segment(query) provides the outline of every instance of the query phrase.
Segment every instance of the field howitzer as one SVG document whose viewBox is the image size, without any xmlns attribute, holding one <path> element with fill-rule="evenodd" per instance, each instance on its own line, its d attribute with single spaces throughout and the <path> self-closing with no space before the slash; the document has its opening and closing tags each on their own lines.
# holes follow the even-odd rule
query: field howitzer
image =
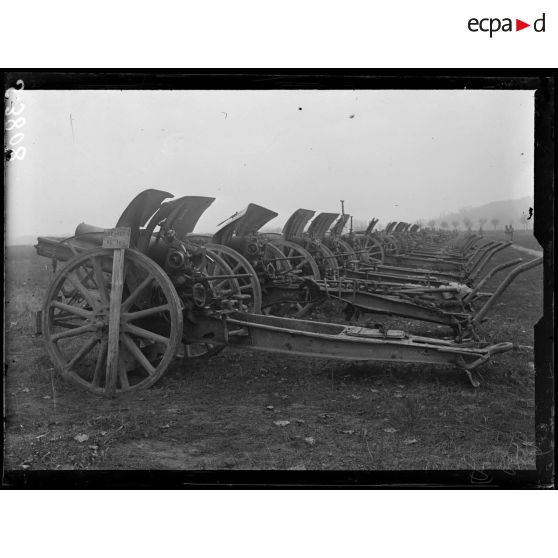
<svg viewBox="0 0 558 558">
<path fill-rule="evenodd" d="M 347 269 L 358 269 L 362 266 L 368 266 L 377 264 L 383 261 L 384 255 L 381 244 L 372 236 L 371 232 L 377 220 L 371 222 L 364 234 L 348 236 L 342 236 L 343 229 L 350 216 L 336 213 L 322 212 L 312 219 L 315 214 L 313 210 L 299 209 L 289 217 L 282 231 L 283 238 L 297 244 L 312 255 L 320 271 L 321 279 L 336 279 L 343 276 Z"/>
<path fill-rule="evenodd" d="M 349 265 L 340 271 L 341 278 L 332 280 L 325 278 L 315 281 L 309 280 L 307 285 L 312 293 L 311 300 L 317 300 L 319 296 L 336 299 L 346 304 L 345 317 L 349 320 L 363 313 L 383 314 L 439 324 L 451 327 L 457 339 L 470 338 L 479 339 L 475 329 L 481 322 L 478 316 L 482 311 L 475 312 L 473 304 L 483 297 L 489 297 L 482 310 L 483 321 L 487 311 L 501 295 L 505 288 L 498 288 L 495 293 L 484 293 L 479 290 L 495 273 L 522 263 L 521 258 L 507 262 L 493 268 L 475 288 L 471 288 L 490 259 L 499 251 L 507 247 L 510 243 L 489 242 L 472 250 L 476 241 L 468 239 L 466 245 L 471 252 L 464 267 L 468 275 L 426 270 L 404 270 L 394 266 L 387 271 L 364 271 Z M 513 270 L 504 280 L 502 284 L 507 286 L 518 274 L 540 264 L 542 260 L 534 264 L 530 262 Z M 339 235 L 347 219 L 344 214 L 332 229 L 335 235 Z M 412 225 L 400 223 L 395 225 L 396 232 L 406 232 Z M 463 252 L 453 251 L 450 258 L 465 257 Z M 380 270 L 389 266 L 378 266 Z M 389 230 L 395 228 L 391 223 Z M 468 284 L 462 283 L 466 279 Z"/>
<path fill-rule="evenodd" d="M 411 248 L 408 236 L 408 230 L 411 225 L 407 223 L 403 222 L 398 222 L 393 228 L 391 232 L 392 236 L 396 239 L 397 243 L 398 251 L 399 252 L 407 253 Z"/>
<path fill-rule="evenodd" d="M 339 265 L 346 269 L 357 269 L 363 265 L 382 263 L 384 258 L 384 252 L 381 244 L 375 237 L 372 232 L 374 227 L 377 223 L 377 219 L 371 220 L 366 230 L 362 232 L 355 232 L 351 231 L 347 234 L 343 234 L 344 229 L 351 216 L 348 214 L 342 214 L 333 225 L 325 236 L 323 240 L 336 256 Z"/>
<path fill-rule="evenodd" d="M 293 240 L 286 240 L 283 235 L 259 232 L 264 225 L 277 216 L 277 213 L 259 205 L 251 203 L 243 210 L 236 213 L 219 225 L 220 227 L 213 236 L 190 235 L 188 240 L 202 243 L 210 250 L 224 259 L 234 271 L 249 274 L 255 271 L 261 287 L 261 308 L 265 314 L 288 315 L 301 318 L 312 306 L 323 301 L 321 295 L 314 300 L 310 295 L 316 295 L 315 290 L 308 292 L 308 285 L 314 286 L 333 276 L 327 266 L 334 261 L 338 264 L 334 269 L 336 275 L 345 271 L 339 264 L 341 258 L 349 257 L 354 259 L 355 255 L 348 243 L 334 243 L 342 229 L 339 219 L 334 227 L 337 227 L 332 239 L 325 240 L 321 237 L 337 215 L 328 213 L 320 214 L 310 226 L 308 239 L 300 232 L 313 215 L 311 210 L 297 210 L 287 222 L 284 228 Z M 318 254 L 318 262 L 305 246 L 312 250 L 314 255 Z M 312 239 L 316 239 L 321 242 L 313 244 Z M 298 234 L 292 234 L 296 227 Z M 310 279 L 310 283 L 305 283 L 305 279 Z"/>
<path fill-rule="evenodd" d="M 442 266 L 436 265 L 432 268 L 427 266 L 424 268 L 417 267 L 412 269 L 420 270 L 427 268 L 442 277 L 458 279 L 467 283 L 473 283 L 490 261 L 498 252 L 511 246 L 510 242 L 489 241 L 484 244 L 480 244 L 472 248 L 468 254 L 457 258 L 451 255 Z M 440 267 L 446 267 L 446 269 L 440 269 Z"/>
<path fill-rule="evenodd" d="M 265 313 L 284 315 L 294 309 L 293 316 L 302 317 L 310 308 L 307 291 L 302 288 L 305 279 L 319 280 L 323 278 L 339 276 L 342 258 L 356 258 L 355 253 L 348 243 L 339 239 L 340 234 L 333 234 L 332 238 L 324 239 L 326 231 L 337 217 L 335 213 L 322 213 L 313 220 L 305 234 L 304 230 L 315 212 L 310 210 L 300 209 L 294 212 L 285 224 L 282 234 L 268 233 L 261 233 L 260 229 L 272 219 L 276 217 L 277 213 L 261 206 L 251 203 L 243 210 L 236 213 L 219 225 L 221 227 L 212 237 L 208 236 L 190 235 L 189 239 L 204 243 L 206 247 L 225 259 L 233 269 L 244 269 L 238 263 L 236 255 L 241 254 L 257 274 L 262 292 L 262 308 Z M 337 222 L 335 226 L 341 231 L 343 227 Z"/>
<path fill-rule="evenodd" d="M 360 315 L 368 313 L 393 316 L 424 322 L 434 323 L 452 328 L 456 340 L 479 339 L 477 328 L 486 319 L 486 315 L 513 280 L 520 274 L 542 264 L 542 257 L 519 265 L 523 261 L 519 258 L 499 265 L 492 269 L 474 289 L 458 283 L 437 286 L 395 285 L 376 284 L 373 282 L 350 279 L 307 281 L 309 290 L 314 294 L 309 299 L 317 301 L 320 295 L 324 298 L 335 299 L 345 304 L 345 316 L 347 320 L 358 319 Z M 480 293 L 480 288 L 496 273 L 512 266 L 516 266 L 505 278 L 493 293 Z M 478 311 L 474 309 L 473 303 L 485 297 L 489 298 Z"/>
<path fill-rule="evenodd" d="M 319 280 L 323 277 L 336 277 L 339 272 L 339 260 L 345 256 L 354 257 L 354 252 L 348 244 L 342 242 L 334 246 L 324 241 L 323 236 L 337 215 L 332 213 L 319 214 L 312 222 L 304 234 L 304 229 L 314 214 L 312 210 L 300 209 L 295 211 L 287 221 L 283 229 L 283 234 L 261 233 L 260 229 L 273 218 L 277 216 L 276 212 L 255 204 L 249 204 L 244 210 L 237 212 L 221 224 L 221 228 L 211 237 L 201 237 L 193 235 L 189 238 L 204 242 L 206 247 L 226 259 L 233 269 L 237 269 L 234 253 L 240 253 L 249 263 L 258 276 L 262 292 L 262 310 L 267 314 L 303 316 L 310 308 L 306 290 L 301 289 L 305 279 Z M 331 248 L 343 250 L 345 254 L 334 253 Z M 229 250 L 224 254 L 223 246 Z"/>
<path fill-rule="evenodd" d="M 316 211 L 300 208 L 291 215 L 286 222 L 282 230 L 282 235 L 283 239 L 296 244 L 302 248 L 311 255 L 318 267 L 321 277 L 335 278 L 339 276 L 339 268 L 338 259 L 328 246 L 322 241 L 328 229 L 338 216 L 338 213 L 321 213 L 313 219 Z"/>
<path fill-rule="evenodd" d="M 396 224 L 395 222 L 389 222 L 383 230 L 370 231 L 368 235 L 374 237 L 381 244 L 383 253 L 382 264 L 386 256 L 398 253 L 400 251 L 400 247 L 395 237 L 391 232 Z"/>
<path fill-rule="evenodd" d="M 293 355 L 345 360 L 431 363 L 457 366 L 465 371 L 474 385 L 478 385 L 473 370 L 492 356 L 513 349 L 512 343 L 461 343 L 410 335 L 402 331 L 315 322 L 260 314 L 257 307 L 257 275 L 233 270 L 227 262 L 204 245 L 188 239 L 199 217 L 212 202 L 213 198 L 191 196 L 165 202 L 172 194 L 156 190 L 147 190 L 136 196 L 119 219 L 116 228 L 106 231 L 98 227 L 82 226 L 79 233 L 70 239 L 38 237 L 37 253 L 64 263 L 56 272 L 45 297 L 42 315 L 42 332 L 48 352 L 56 368 L 65 378 L 94 393 L 110 396 L 149 387 L 161 377 L 178 353 L 188 357 L 188 348 L 200 345 L 221 348 L 226 346 Z M 251 276 L 254 288 L 240 289 L 247 275 Z"/>
<path fill-rule="evenodd" d="M 468 254 L 463 254 L 458 256 L 452 255 L 445 258 L 419 258 L 424 267 L 413 266 L 409 267 L 385 263 L 368 266 L 360 266 L 357 271 L 374 274 L 386 273 L 410 278 L 426 276 L 444 281 L 473 282 L 497 252 L 511 246 L 510 242 L 489 241 L 483 245 L 473 246 L 469 249 Z"/>
<path fill-rule="evenodd" d="M 337 268 L 333 277 L 361 279 L 365 281 L 372 280 L 377 282 L 383 279 L 405 284 L 412 283 L 440 286 L 449 282 L 453 283 L 466 282 L 472 284 L 479 274 L 496 252 L 510 244 L 491 242 L 472 251 L 475 240 L 467 241 L 465 250 L 445 250 L 439 258 L 455 264 L 454 269 L 445 271 L 434 268 L 427 268 L 406 267 L 383 264 L 383 250 L 377 259 L 369 246 L 364 247 L 362 243 L 357 243 L 359 237 L 369 239 L 377 220 L 372 220 L 364 233 L 342 235 L 343 229 L 350 216 L 346 214 L 341 215 L 326 235 L 323 225 L 333 221 L 333 214 L 322 213 L 314 221 L 322 220 L 320 224 L 321 235 L 313 235 L 328 247 L 337 260 Z M 388 230 L 399 227 L 399 230 L 407 230 L 418 226 L 405 223 L 392 223 L 388 225 Z M 377 245 L 381 252 L 381 244 L 374 238 L 374 251 Z M 312 230 L 313 222 L 307 230 Z M 421 253 L 420 256 L 429 256 Z"/>
<path fill-rule="evenodd" d="M 371 265 L 383 261 L 383 250 L 380 243 L 369 233 L 349 236 L 341 234 L 351 215 L 325 212 L 318 214 L 310 223 L 305 231 L 305 227 L 315 213 L 309 210 L 299 209 L 289 218 L 283 230 L 283 236 L 304 247 L 316 260 L 322 271 L 322 277 L 335 278 L 342 274 L 345 268 L 353 269 L 363 265 Z M 374 224 L 368 227 L 371 232 Z"/>
<path fill-rule="evenodd" d="M 383 245 L 374 230 L 378 222 L 378 218 L 373 218 L 369 223 L 365 231 L 360 231 L 350 232 L 342 237 L 351 245 L 358 255 L 362 249 L 366 251 L 365 255 L 359 257 L 359 260 L 365 264 L 379 264 L 383 263 L 385 255 Z"/>
<path fill-rule="evenodd" d="M 384 263 L 402 267 L 426 267 L 442 271 L 452 270 L 461 265 L 466 257 L 466 248 L 462 250 L 457 250 L 446 245 L 450 237 L 445 239 L 444 243 L 439 245 L 443 237 L 437 237 L 437 244 L 421 242 L 412 244 L 403 240 L 404 237 L 402 232 L 408 225 L 400 223 L 395 225 L 391 222 L 386 229 L 388 232 L 385 239 L 392 239 L 391 242 L 396 246 L 396 250 L 390 250 L 386 252 L 387 256 Z M 473 245 L 481 238 L 476 235 L 473 239 Z"/>
<path fill-rule="evenodd" d="M 411 252 L 400 252 L 386 255 L 384 262 L 387 266 L 425 268 L 438 271 L 454 272 L 459 271 L 466 265 L 467 261 L 462 258 L 440 252 L 441 253 Z"/>
<path fill-rule="evenodd" d="M 364 272 L 352 269 L 345 269 L 340 280 L 328 280 L 314 281 L 310 286 L 314 293 L 314 299 L 317 292 L 325 296 L 339 300 L 347 304 L 345 317 L 349 319 L 362 313 L 386 314 L 435 323 L 452 327 L 457 339 L 468 337 L 479 339 L 475 329 L 485 318 L 486 314 L 505 289 L 518 274 L 542 263 L 541 259 L 517 266 L 522 260 L 518 259 L 501 264 L 492 269 L 475 287 L 474 284 L 489 261 L 497 252 L 507 247 L 511 243 L 492 242 L 473 248 L 480 237 L 466 239 L 466 249 L 472 251 L 465 269 L 469 272 L 467 276 L 413 269 L 403 270 L 397 267 L 377 266 L 380 271 Z M 497 289 L 495 293 L 484 293 L 479 290 L 494 274 L 512 266 L 516 266 Z M 490 297 L 480 310 L 474 311 L 473 303 L 485 297 Z M 454 257 L 459 254 L 455 250 Z"/>
<path fill-rule="evenodd" d="M 406 276 L 400 284 L 361 278 L 358 282 L 347 280 L 347 271 L 355 268 L 358 263 L 358 256 L 348 242 L 338 241 L 350 216 L 346 214 L 339 216 L 327 235 L 327 230 L 337 215 L 330 213 L 320 213 L 308 227 L 310 238 L 317 239 L 330 250 L 336 258 L 340 278 L 330 280 L 326 274 L 320 279 L 313 266 L 309 266 L 309 252 L 302 257 L 289 251 L 285 263 L 292 264 L 290 258 L 300 258 L 300 263 L 293 268 L 307 267 L 307 273 L 292 278 L 289 284 L 275 281 L 279 274 L 277 270 L 271 276 L 266 273 L 267 268 L 276 264 L 272 255 L 266 255 L 256 234 L 260 227 L 278 214 L 251 203 L 244 211 L 235 214 L 213 238 L 214 242 L 235 248 L 247 257 L 251 257 L 248 247 L 253 246 L 252 256 L 258 254 L 258 258 L 249 261 L 258 272 L 264 295 L 264 307 L 269 313 L 284 315 L 286 303 L 296 304 L 295 317 L 301 317 L 313 306 L 326 298 L 335 299 L 346 303 L 345 316 L 347 320 L 365 313 L 385 314 L 421 321 L 431 322 L 451 327 L 457 339 L 472 337 L 478 340 L 473 303 L 481 296 L 491 296 L 476 289 L 473 296 L 468 286 L 457 282 L 458 276 L 438 280 L 437 284 L 422 285 Z M 518 264 L 522 260 L 515 260 L 497 267 L 491 274 Z M 281 241 L 279 235 L 263 236 L 264 244 L 269 251 L 269 238 Z M 398 231 L 407 230 L 411 225 L 399 222 Z M 305 284 L 306 290 L 300 291 L 300 279 L 308 280 Z M 493 247 L 490 242 L 483 254 Z M 488 261 L 479 256 L 478 263 Z M 494 254 L 499 245 L 494 245 Z M 305 211 L 305 216 L 309 218 L 309 212 Z M 305 236 L 299 234 L 295 240 Z"/>
<path fill-rule="evenodd" d="M 470 338 L 479 339 L 475 327 L 479 324 L 472 304 L 482 297 L 491 296 L 491 293 L 481 293 L 478 287 L 474 290 L 464 284 L 457 282 L 458 276 L 436 280 L 430 279 L 427 284 L 413 283 L 408 276 L 398 283 L 371 279 L 347 280 L 347 271 L 355 268 L 358 263 L 358 254 L 352 250 L 348 242 L 337 242 L 350 216 L 346 214 L 340 216 L 326 235 L 325 231 L 335 218 L 332 213 L 323 213 L 318 215 L 309 228 L 310 236 L 319 239 L 335 255 L 339 268 L 340 279 L 317 278 L 316 273 L 297 277 L 288 287 L 287 297 L 272 297 L 268 299 L 277 304 L 297 301 L 297 279 L 307 279 L 305 292 L 298 291 L 299 299 L 295 316 L 301 316 L 313 305 L 327 298 L 336 299 L 346 304 L 345 319 L 350 319 L 366 313 L 384 314 L 440 324 L 451 327 L 457 339 Z M 475 260 L 479 265 L 474 269 L 476 278 L 488 260 L 488 255 L 492 255 L 505 246 L 497 243 L 489 243 L 484 250 L 476 250 L 475 255 L 482 254 Z M 251 222 L 258 222 L 258 227 L 252 228 L 251 233 L 268 221 L 259 219 L 250 219 L 246 212 L 252 207 L 270 215 L 272 219 L 276 214 L 251 203 L 249 207 L 232 220 L 246 219 Z M 490 272 L 482 283 L 499 271 L 521 263 L 520 258 L 496 267 Z M 231 243 L 222 241 L 224 234 L 219 231 L 214 239 L 235 248 Z M 242 240 L 237 232 L 236 248 L 251 240 Z M 406 230 L 412 225 L 399 223 L 399 230 Z M 279 284 L 276 291 L 281 292 L 285 288 Z M 268 265 L 259 263 L 258 269 L 264 268 Z M 246 226 L 239 224 L 237 228 L 246 230 Z M 277 305 L 272 312 L 277 314 Z M 272 304 L 265 304 L 269 310 Z M 224 228 L 230 229 L 232 223 Z M 269 295 L 274 291 L 268 290 Z"/>
<path fill-rule="evenodd" d="M 360 262 L 368 260 L 368 254 L 363 248 L 357 249 L 342 236 L 343 231 L 351 216 L 348 214 L 340 214 L 328 231 L 326 230 L 321 240 L 335 255 L 340 268 L 356 268 Z"/>
<path fill-rule="evenodd" d="M 418 224 L 413 225 L 403 222 L 390 222 L 381 234 L 384 244 L 386 244 L 386 252 L 388 256 L 408 255 L 412 253 L 417 255 L 421 254 L 432 257 L 443 254 L 448 254 L 452 251 L 446 245 L 452 237 L 447 232 L 433 231 L 426 229 L 421 230 Z"/>
<path fill-rule="evenodd" d="M 256 273 L 261 287 L 262 298 L 261 306 L 265 314 L 301 317 L 312 307 L 328 299 L 335 299 L 346 304 L 344 315 L 347 321 L 367 313 L 404 317 L 408 319 L 435 323 L 451 327 L 457 339 L 472 337 L 479 339 L 472 325 L 475 314 L 472 305 L 478 297 L 488 295 L 475 290 L 475 296 L 468 296 L 472 289 L 462 284 L 440 279 L 435 285 L 431 279 L 428 284 L 414 283 L 407 277 L 399 283 L 378 280 L 368 277 L 357 281 L 346 276 L 347 270 L 356 264 L 356 255 L 348 243 L 336 243 L 349 216 L 344 214 L 337 220 L 326 238 L 325 231 L 335 218 L 335 214 L 325 213 L 319 214 L 309 227 L 313 238 L 317 238 L 332 251 L 339 265 L 340 278 L 329 279 L 327 275 L 321 276 L 319 266 L 314 262 L 311 254 L 295 242 L 287 241 L 279 235 L 259 233 L 260 228 L 277 216 L 276 212 L 255 204 L 250 204 L 243 210 L 238 212 L 222 223 L 222 227 L 211 237 L 194 236 L 189 239 L 207 242 L 205 246 L 226 260 L 233 270 L 250 274 L 250 269 L 244 264 L 247 260 Z M 298 227 L 302 226 L 302 213 L 299 209 L 294 215 L 298 222 Z M 500 266 L 498 270 L 517 264 L 522 260 L 516 260 Z M 311 212 L 304 210 L 304 218 L 309 218 Z M 351 259 L 343 263 L 340 258 Z M 239 261 L 238 254 L 246 259 Z"/>
<path fill-rule="evenodd" d="M 190 235 L 189 239 L 203 243 L 209 249 L 223 258 L 235 270 L 250 270 L 256 274 L 261 288 L 262 298 L 261 308 L 265 314 L 277 313 L 280 306 L 295 305 L 297 314 L 302 311 L 305 302 L 301 300 L 302 292 L 299 288 L 305 278 L 320 279 L 323 271 L 309 252 L 298 244 L 285 239 L 281 234 L 261 233 L 260 229 L 279 214 L 264 207 L 251 203 L 243 210 L 236 213 L 219 225 L 222 227 L 212 236 Z"/>
<path fill-rule="evenodd" d="M 418 225 L 401 222 L 390 222 L 386 228 L 386 232 L 379 234 L 372 232 L 378 220 L 373 218 L 366 231 L 342 235 L 342 230 L 350 216 L 344 213 L 335 223 L 326 237 L 331 242 L 338 238 L 345 240 L 351 247 L 354 253 L 353 257 L 340 262 L 346 269 L 361 270 L 366 269 L 367 264 L 377 265 L 387 263 L 386 256 L 399 256 L 406 255 L 432 259 L 437 257 L 444 260 L 459 257 L 462 253 L 447 249 L 441 252 L 439 248 L 429 250 L 417 237 Z M 344 256 L 348 251 L 327 244 L 334 253 Z M 350 262 L 354 265 L 346 265 Z M 423 263 L 428 263 L 428 259 Z"/>
</svg>

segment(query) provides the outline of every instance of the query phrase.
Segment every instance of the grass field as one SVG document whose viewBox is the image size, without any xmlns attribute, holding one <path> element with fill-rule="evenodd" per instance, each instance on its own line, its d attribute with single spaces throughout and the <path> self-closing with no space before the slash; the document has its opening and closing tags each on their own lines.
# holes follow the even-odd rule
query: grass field
<svg viewBox="0 0 558 558">
<path fill-rule="evenodd" d="M 52 368 L 41 337 L 34 334 L 34 311 L 40 308 L 45 289 L 52 278 L 50 261 L 36 256 L 33 247 L 11 247 L 7 249 L 6 306 L 5 469 L 289 469 L 326 470 L 527 469 L 535 467 L 534 394 L 533 352 L 527 348 L 499 355 L 479 369 L 482 383 L 479 389 L 472 388 L 462 370 L 426 365 L 357 364 L 287 357 L 249 351 L 227 350 L 208 361 L 176 361 L 154 388 L 112 400 L 95 397 L 63 381 Z M 493 342 L 510 341 L 533 346 L 533 326 L 542 314 L 542 268 L 536 268 L 517 278 L 482 326 L 482 336 Z M 381 318 L 385 324 L 428 335 L 440 335 L 444 330 L 402 320 Z M 527 261 L 533 257 L 509 248 L 495 257 L 494 264 L 520 257 Z M 318 318 L 344 321 L 332 303 L 318 312 Z M 493 290 L 502 276 L 495 276 L 484 290 Z M 285 427 L 276 425 L 276 421 L 290 421 Z"/>
<path fill-rule="evenodd" d="M 535 238 L 532 230 L 515 230 L 513 236 L 513 243 L 523 247 L 535 250 L 542 251 L 542 248 Z M 483 234 L 488 238 L 503 241 L 508 240 L 503 231 L 487 231 Z"/>
</svg>

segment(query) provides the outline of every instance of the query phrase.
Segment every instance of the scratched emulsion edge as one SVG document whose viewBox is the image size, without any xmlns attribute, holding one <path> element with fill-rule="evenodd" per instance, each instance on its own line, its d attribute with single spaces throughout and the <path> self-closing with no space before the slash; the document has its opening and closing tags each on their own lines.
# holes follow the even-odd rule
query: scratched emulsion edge
<svg viewBox="0 0 558 558">
<path fill-rule="evenodd" d="M 540 86 L 535 93 L 535 118 L 534 211 L 535 215 L 534 235 L 544 252 L 543 297 L 543 315 L 534 327 L 535 339 L 535 417 L 536 463 L 538 486 L 546 488 L 554 487 L 554 359 L 553 351 L 554 341 L 553 297 L 554 289 L 554 142 L 553 136 L 555 113 L 555 80 L 553 76 L 540 79 Z"/>
</svg>

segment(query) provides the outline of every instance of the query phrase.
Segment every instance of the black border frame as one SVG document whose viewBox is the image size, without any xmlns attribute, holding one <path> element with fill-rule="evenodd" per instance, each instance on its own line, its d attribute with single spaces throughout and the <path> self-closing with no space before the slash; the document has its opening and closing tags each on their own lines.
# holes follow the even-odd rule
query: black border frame
<svg viewBox="0 0 558 558">
<path fill-rule="evenodd" d="M 554 229 L 555 115 L 557 100 L 555 85 L 555 70 L 541 69 L 468 69 L 284 70 L 154 70 L 144 69 L 131 71 L 77 71 L 71 70 L 9 71 L 4 74 L 4 88 L 17 87 L 16 81 L 23 78 L 26 89 L 39 90 L 70 89 L 74 90 L 187 89 L 317 89 L 520 89 L 535 90 L 535 155 L 534 174 L 536 219 L 533 233 L 544 251 L 543 316 L 535 326 L 535 376 L 536 470 L 503 471 L 495 470 L 469 471 L 465 470 L 445 471 L 7 471 L 3 470 L 3 488 L 70 488 L 74 489 L 121 488 L 219 488 L 465 488 L 551 488 L 554 484 L 554 362 L 553 358 L 554 326 L 553 302 L 554 286 Z"/>
</svg>

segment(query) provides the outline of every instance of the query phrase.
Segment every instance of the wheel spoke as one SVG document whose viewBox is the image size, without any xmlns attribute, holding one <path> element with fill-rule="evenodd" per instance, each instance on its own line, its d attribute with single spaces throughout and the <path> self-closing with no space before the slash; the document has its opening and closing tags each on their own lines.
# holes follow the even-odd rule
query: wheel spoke
<svg viewBox="0 0 558 558">
<path fill-rule="evenodd" d="M 132 355 L 147 372 L 151 376 L 155 371 L 155 369 L 144 354 L 134 342 L 124 333 L 121 337 L 124 344 L 128 350 Z"/>
<path fill-rule="evenodd" d="M 304 260 L 303 260 L 293 268 L 293 272 L 295 270 L 301 269 L 307 262 L 305 258 Z"/>
<path fill-rule="evenodd" d="M 168 304 L 158 306 L 149 308 L 148 308 L 134 312 L 125 313 L 120 316 L 123 321 L 131 321 L 146 317 L 155 314 L 165 312 L 171 310 Z"/>
<path fill-rule="evenodd" d="M 63 316 L 57 316 L 52 322 L 53 326 L 61 327 L 65 328 L 74 329 L 83 321 L 76 316 L 67 316 L 61 315 Z M 66 318 L 67 322 L 59 318 Z M 70 320 L 79 320 L 78 322 L 72 321 Z"/>
<path fill-rule="evenodd" d="M 168 338 L 145 329 L 134 325 L 129 323 L 123 323 L 123 331 L 151 341 L 156 342 L 162 343 L 168 346 L 170 342 Z"/>
<path fill-rule="evenodd" d="M 123 303 L 121 309 L 123 313 L 127 311 L 138 297 L 145 288 L 151 284 L 154 278 L 150 273 L 134 290 L 127 298 Z"/>
<path fill-rule="evenodd" d="M 81 267 L 85 270 L 85 274 L 84 281 L 82 279 L 82 283 L 87 286 L 88 282 L 93 279 L 94 272 L 95 271 L 91 269 L 86 267 L 85 266 L 83 263 Z M 92 281 L 94 285 L 94 283 L 96 282 Z"/>
<path fill-rule="evenodd" d="M 89 318 L 93 315 L 92 311 L 85 310 L 85 309 L 62 303 L 56 300 L 51 302 L 50 306 L 62 310 L 66 311 L 68 313 L 84 318 Z"/>
<path fill-rule="evenodd" d="M 51 337 L 51 341 L 56 343 L 58 341 L 63 338 L 75 337 L 84 333 L 91 332 L 95 331 L 95 326 L 92 324 L 88 324 L 83 326 L 78 327 L 54 334 Z"/>
<path fill-rule="evenodd" d="M 87 301 L 92 308 L 97 308 L 98 304 L 96 300 L 91 296 L 91 294 L 85 286 L 81 282 L 75 272 L 71 272 L 67 274 L 67 277 L 70 282 L 81 294 Z"/>
<path fill-rule="evenodd" d="M 108 346 L 108 342 L 105 338 L 101 342 L 101 344 L 97 358 L 92 384 L 95 387 L 99 387 L 101 378 L 106 371 L 106 367 L 104 366 L 106 359 L 107 352 Z"/>
<path fill-rule="evenodd" d="M 90 285 L 89 287 L 88 282 L 92 277 L 91 270 L 85 267 L 83 263 L 81 265 L 75 268 L 75 273 L 79 280 L 86 288 L 90 288 Z M 83 271 L 84 273 L 81 272 Z"/>
<path fill-rule="evenodd" d="M 98 341 L 98 337 L 93 337 L 85 344 L 81 348 L 71 360 L 67 365 L 67 369 L 71 370 L 73 366 L 74 366 L 90 352 L 92 348 L 96 345 Z"/>
<path fill-rule="evenodd" d="M 218 292 L 221 287 L 226 284 L 229 279 L 224 279 L 226 280 L 221 280 L 218 284 L 214 286 L 214 290 Z"/>
</svg>

